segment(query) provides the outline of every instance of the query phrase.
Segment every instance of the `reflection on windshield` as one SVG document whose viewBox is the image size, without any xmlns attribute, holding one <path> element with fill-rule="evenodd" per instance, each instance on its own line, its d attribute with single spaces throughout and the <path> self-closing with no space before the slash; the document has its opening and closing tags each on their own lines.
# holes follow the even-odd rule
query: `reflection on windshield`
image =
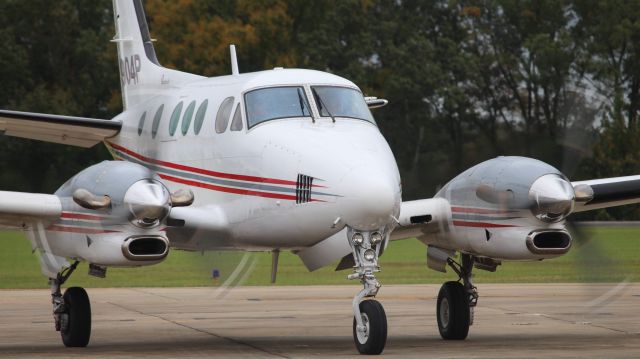
<svg viewBox="0 0 640 359">
<path fill-rule="evenodd" d="M 303 87 L 275 87 L 255 90 L 249 92 L 245 94 L 245 102 L 248 125 L 250 128 L 259 123 L 270 120 L 275 119 L 295 117 L 311 117 L 310 107 L 308 103 Z"/>
<path fill-rule="evenodd" d="M 313 86 L 312 91 L 321 116 L 326 117 L 331 117 L 335 120 L 336 117 L 347 117 L 365 120 L 375 124 L 375 121 L 369 109 L 364 100 L 362 93 L 354 89 L 341 87 L 319 86 Z"/>
</svg>

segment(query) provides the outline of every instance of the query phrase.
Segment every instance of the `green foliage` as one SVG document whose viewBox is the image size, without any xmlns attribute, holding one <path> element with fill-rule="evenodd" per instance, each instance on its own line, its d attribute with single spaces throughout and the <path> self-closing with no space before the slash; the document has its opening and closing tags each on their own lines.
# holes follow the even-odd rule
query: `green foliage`
<svg viewBox="0 0 640 359">
<path fill-rule="evenodd" d="M 118 85 L 117 64 L 114 46 L 107 41 L 113 32 L 112 15 L 108 10 L 111 1 L 0 1 L 0 21 L 4 25 L 0 33 L 3 49 L 0 53 L 0 75 L 4 83 L 0 91 L 0 108 L 38 112 L 105 118 L 109 118 L 118 112 L 107 107 Z M 2 166 L 0 173 L 0 187 L 5 190 L 52 192 L 72 175 L 85 167 L 106 157 L 106 151 L 98 146 L 90 150 L 76 149 L 65 146 L 11 138 L 1 136 L 0 141 L 0 162 Z"/>
<path fill-rule="evenodd" d="M 638 118 L 640 99 L 640 3 L 623 1 L 543 0 L 539 1 L 491 0 L 386 1 L 382 0 L 229 0 L 214 2 L 202 0 L 147 0 L 145 6 L 159 59 L 163 65 L 209 76 L 229 74 L 228 44 L 237 44 L 241 72 L 265 70 L 277 66 L 310 68 L 331 72 L 355 81 L 367 95 L 387 98 L 389 105 L 373 113 L 393 150 L 401 170 L 405 200 L 433 195 L 441 185 L 469 166 L 496 155 L 526 155 L 549 162 L 576 179 L 633 174 L 639 172 Z M 0 108 L 110 118 L 120 110 L 120 99 L 115 46 L 108 41 L 113 35 L 111 0 L 28 1 L 0 0 L 0 40 L 4 46 L 0 56 Z M 0 189 L 52 191 L 75 172 L 106 157 L 103 149 L 82 150 L 0 136 Z M 634 213 L 610 211 L 612 218 L 640 218 Z"/>
</svg>

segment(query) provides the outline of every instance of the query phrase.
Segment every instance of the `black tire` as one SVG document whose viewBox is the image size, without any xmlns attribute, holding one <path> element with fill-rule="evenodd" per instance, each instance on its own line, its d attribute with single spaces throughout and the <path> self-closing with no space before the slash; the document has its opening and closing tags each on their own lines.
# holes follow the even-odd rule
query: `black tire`
<svg viewBox="0 0 640 359">
<path fill-rule="evenodd" d="M 358 336 L 356 318 L 353 319 L 353 335 L 355 344 L 357 349 L 360 354 L 373 355 L 381 354 L 386 344 L 387 334 L 387 321 L 385 312 L 383 307 L 377 300 L 366 300 L 359 303 L 359 308 L 369 329 L 364 335 Z"/>
<path fill-rule="evenodd" d="M 66 290 L 63 297 L 67 310 L 68 320 L 68 324 L 61 332 L 62 341 L 66 347 L 86 347 L 89 343 L 91 331 L 91 311 L 89 298 L 85 290 L 80 287 L 71 287 Z"/>
<path fill-rule="evenodd" d="M 446 340 L 465 340 L 468 334 L 470 323 L 470 317 L 469 296 L 462 284 L 454 281 L 450 281 L 443 284 L 439 292 L 437 303 L 437 310 L 436 314 L 437 318 L 439 331 L 442 338 Z"/>
</svg>

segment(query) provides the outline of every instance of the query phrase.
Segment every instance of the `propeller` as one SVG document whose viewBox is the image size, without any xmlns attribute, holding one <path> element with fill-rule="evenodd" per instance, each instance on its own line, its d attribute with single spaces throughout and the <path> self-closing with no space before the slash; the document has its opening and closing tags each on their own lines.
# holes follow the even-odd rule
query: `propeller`
<svg viewBox="0 0 640 359">
<path fill-rule="evenodd" d="M 154 163 L 147 167 L 156 179 L 167 170 L 159 161 L 178 162 L 167 157 L 169 153 L 163 145 L 168 140 L 180 136 L 187 136 L 183 143 L 188 142 L 188 138 L 194 134 L 195 118 L 202 116 L 206 118 L 215 118 L 221 104 L 214 101 L 200 101 L 192 99 L 184 99 L 184 106 L 169 102 L 163 105 L 162 110 L 165 114 L 155 115 L 152 127 L 156 128 L 155 135 L 149 125 L 144 130 L 142 136 L 146 136 L 145 142 L 149 144 L 142 154 Z M 221 300 L 231 293 L 234 288 L 245 283 L 253 272 L 257 263 L 257 255 L 251 252 L 244 252 L 224 250 L 198 251 L 181 253 L 190 257 L 188 261 L 202 282 L 209 283 L 216 288 L 213 295 L 214 299 Z M 199 204 L 197 196 L 190 190 L 179 186 L 175 182 L 165 181 L 166 185 L 175 190 L 170 193 L 171 208 L 191 206 L 196 208 Z M 166 225 L 174 227 L 171 231 L 166 231 L 171 242 L 171 232 L 180 231 L 180 242 L 194 243 L 198 240 L 211 240 L 209 239 L 195 238 L 199 233 L 197 226 L 190 225 L 187 221 L 168 221 Z M 206 121 L 199 132 L 214 131 L 214 124 Z M 177 126 L 177 131 L 172 135 L 168 129 L 173 125 Z M 204 244 L 194 244 L 193 249 L 207 248 Z M 178 124 L 170 124 L 176 115 Z M 212 168 L 205 168 L 209 170 L 220 170 Z M 234 115 L 231 110 L 229 116 Z"/>
<path fill-rule="evenodd" d="M 598 238 L 597 228 L 590 227 L 576 219 L 577 215 L 573 214 L 568 217 L 565 224 L 573 239 L 573 246 L 566 259 L 577 270 L 581 281 L 585 283 L 601 283 L 597 286 L 585 286 L 585 299 L 581 304 L 583 309 L 580 314 L 588 316 L 602 311 L 620 295 L 624 292 L 629 282 L 629 273 L 625 273 L 617 259 L 609 254 L 601 243 L 608 238 Z M 582 161 L 590 158 L 595 138 L 591 130 L 595 116 L 576 116 L 575 123 L 567 127 L 564 133 L 561 171 L 569 178 L 574 178 L 580 167 Z M 585 184 L 579 184 L 573 187 L 576 204 L 585 204 L 597 197 L 592 187 Z"/>
</svg>

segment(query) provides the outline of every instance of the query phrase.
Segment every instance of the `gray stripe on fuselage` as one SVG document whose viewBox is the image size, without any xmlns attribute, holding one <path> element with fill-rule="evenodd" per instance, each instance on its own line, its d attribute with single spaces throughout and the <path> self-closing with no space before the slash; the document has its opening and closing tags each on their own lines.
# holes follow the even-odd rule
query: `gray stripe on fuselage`
<svg viewBox="0 0 640 359">
<path fill-rule="evenodd" d="M 452 216 L 453 219 L 468 220 L 476 220 L 489 221 L 493 221 L 498 220 L 496 221 L 507 220 L 523 218 L 521 217 L 512 216 L 506 217 L 496 217 L 483 215 L 471 214 L 459 214 L 453 213 Z"/>
<path fill-rule="evenodd" d="M 153 164 L 148 163 L 128 155 L 119 151 L 114 148 L 114 150 L 120 157 L 125 158 L 129 161 L 142 165 L 154 171 L 187 178 L 223 186 L 244 188 L 248 189 L 286 193 L 291 193 L 295 195 L 296 189 L 253 183 L 242 182 L 213 178 L 188 172 L 184 172 Z M 316 195 L 339 197 L 342 196 L 331 194 L 312 191 L 311 194 Z"/>
</svg>

